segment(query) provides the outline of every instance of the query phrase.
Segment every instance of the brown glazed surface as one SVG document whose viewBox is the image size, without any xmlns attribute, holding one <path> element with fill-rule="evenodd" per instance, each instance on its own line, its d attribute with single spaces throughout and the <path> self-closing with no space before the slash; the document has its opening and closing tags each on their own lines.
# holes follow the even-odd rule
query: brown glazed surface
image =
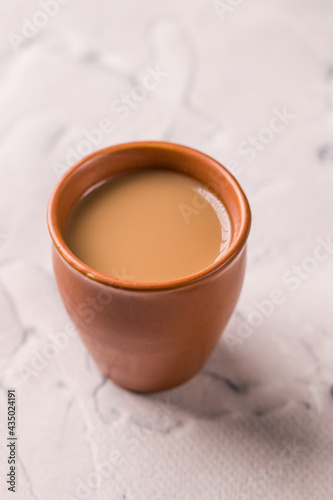
<svg viewBox="0 0 333 500">
<path fill-rule="evenodd" d="M 84 342 L 103 373 L 118 384 L 132 390 L 144 392 L 162 390 L 173 387 L 186 381 L 199 371 L 213 350 L 234 309 L 240 293 L 245 269 L 245 247 L 250 228 L 251 217 L 248 203 L 244 194 L 238 184 L 228 171 L 213 159 L 195 150 L 179 145 L 161 142 L 141 142 L 113 146 L 97 152 L 83 159 L 66 173 L 56 186 L 50 198 L 48 209 L 48 224 L 53 243 L 53 262 L 57 284 L 65 306 L 72 320 L 78 328 Z M 196 178 L 221 198 L 229 213 L 232 226 L 232 237 L 229 249 L 214 263 L 207 268 L 188 277 L 166 282 L 138 283 L 106 276 L 90 268 L 73 255 L 64 241 L 65 228 L 71 210 L 80 197 L 90 188 L 114 175 L 139 169 L 151 169 L 162 168 L 179 171 Z"/>
</svg>

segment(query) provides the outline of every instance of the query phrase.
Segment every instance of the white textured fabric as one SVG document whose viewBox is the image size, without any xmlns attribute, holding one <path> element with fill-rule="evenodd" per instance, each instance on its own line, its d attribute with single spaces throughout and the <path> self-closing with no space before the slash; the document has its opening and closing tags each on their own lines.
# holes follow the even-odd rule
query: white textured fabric
<svg viewBox="0 0 333 500">
<path fill-rule="evenodd" d="M 333 251 L 327 238 L 333 235 L 332 34 L 333 4 L 332 0 L 252 1 L 171 0 L 167 2 L 86 0 L 24 2 L 20 0 L 1 3 L 0 130 L 0 301 L 1 331 L 0 342 L 1 404 L 0 477 L 1 499 L 34 500 L 255 500 L 328 500 L 332 498 L 333 424 L 333 350 L 332 319 Z M 104 380 L 78 338 L 70 337 L 70 323 L 59 298 L 51 266 L 50 243 L 45 221 L 47 200 L 58 176 L 82 154 L 116 142 L 159 138 L 196 147 L 225 163 L 235 174 L 249 197 L 253 214 L 246 279 L 237 309 L 218 348 L 200 374 L 182 387 L 154 396 L 135 395 Z M 16 387 L 18 415 L 18 492 L 14 495 L 6 489 L 5 479 L 8 469 L 6 450 L 6 390 Z M 141 101 L 135 88 L 152 71 L 155 76 Z M 118 111 L 126 93 L 135 101 Z M 101 122 L 108 121 L 108 132 L 101 132 Z"/>
</svg>

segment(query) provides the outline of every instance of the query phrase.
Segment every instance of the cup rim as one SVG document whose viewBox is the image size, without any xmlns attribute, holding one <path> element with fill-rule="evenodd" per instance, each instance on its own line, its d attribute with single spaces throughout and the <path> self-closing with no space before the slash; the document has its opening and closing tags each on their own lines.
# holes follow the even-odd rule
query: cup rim
<svg viewBox="0 0 333 500">
<path fill-rule="evenodd" d="M 197 282 L 226 266 L 239 255 L 245 245 L 249 234 L 251 223 L 251 213 L 248 201 L 240 185 L 231 173 L 219 162 L 208 155 L 190 147 L 174 143 L 161 141 L 136 141 L 114 145 L 98 150 L 83 158 L 66 171 L 57 183 L 52 192 L 47 206 L 47 222 L 50 235 L 56 249 L 62 258 L 74 269 L 87 278 L 105 285 L 128 290 L 148 291 L 167 290 L 187 286 Z M 188 276 L 167 281 L 145 282 L 135 282 L 106 275 L 95 270 L 83 262 L 71 252 L 65 241 L 58 225 L 58 220 L 56 216 L 57 206 L 62 189 L 76 170 L 92 159 L 107 154 L 128 150 L 136 148 L 156 148 L 181 152 L 189 156 L 198 158 L 205 162 L 212 162 L 221 170 L 231 188 L 236 193 L 240 209 L 240 228 L 237 235 L 233 237 L 229 246 L 220 256 L 217 260 L 205 268 Z"/>
</svg>

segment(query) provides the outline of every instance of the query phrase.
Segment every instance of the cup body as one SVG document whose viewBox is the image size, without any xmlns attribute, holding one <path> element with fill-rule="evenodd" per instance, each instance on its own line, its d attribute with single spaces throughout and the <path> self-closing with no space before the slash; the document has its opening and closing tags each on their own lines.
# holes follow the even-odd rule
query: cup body
<svg viewBox="0 0 333 500">
<path fill-rule="evenodd" d="M 159 142 L 142 142 L 113 146 L 97 152 L 82 160 L 68 171 L 58 183 L 51 196 L 48 208 L 48 224 L 53 243 L 53 262 L 58 288 L 69 315 L 79 331 L 83 341 L 104 374 L 118 384 L 131 390 L 146 392 L 168 389 L 187 381 L 199 371 L 213 350 L 236 305 L 241 290 L 245 269 L 246 241 L 249 233 L 251 217 L 248 203 L 244 194 L 236 181 L 226 169 L 213 159 L 193 149 L 174 144 Z M 116 175 L 127 172 L 158 168 L 172 170 L 192 176 L 204 184 L 222 200 L 230 216 L 232 231 L 231 245 L 218 260 L 206 269 L 187 277 L 166 282 L 140 283 L 128 281 L 125 276 L 119 279 L 103 275 L 90 268 L 73 255 L 66 244 L 64 236 L 68 218 L 73 207 L 83 194 L 96 185 Z"/>
</svg>

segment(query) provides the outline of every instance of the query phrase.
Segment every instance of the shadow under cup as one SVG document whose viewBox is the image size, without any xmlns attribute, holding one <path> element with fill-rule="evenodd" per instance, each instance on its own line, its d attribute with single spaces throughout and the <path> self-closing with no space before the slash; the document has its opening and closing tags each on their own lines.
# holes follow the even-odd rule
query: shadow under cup
<svg viewBox="0 0 333 500">
<path fill-rule="evenodd" d="M 216 161 L 200 152 L 184 146 L 161 142 L 140 142 L 113 146 L 92 154 L 79 162 L 64 175 L 55 188 L 50 198 L 48 208 L 48 225 L 53 244 L 53 264 L 58 287 L 64 304 L 83 341 L 103 373 L 119 385 L 135 391 L 147 392 L 167 389 L 185 382 L 199 371 L 213 350 L 234 309 L 240 293 L 245 269 L 245 249 L 251 221 L 250 209 L 245 195 L 232 175 Z M 210 266 L 190 276 L 166 282 L 142 283 L 123 280 L 101 274 L 80 261 L 68 248 L 64 237 L 68 219 L 75 204 L 92 187 L 118 174 L 157 168 L 180 172 L 197 179 L 220 198 L 227 210 L 231 221 L 232 235 L 228 249 Z"/>
</svg>

